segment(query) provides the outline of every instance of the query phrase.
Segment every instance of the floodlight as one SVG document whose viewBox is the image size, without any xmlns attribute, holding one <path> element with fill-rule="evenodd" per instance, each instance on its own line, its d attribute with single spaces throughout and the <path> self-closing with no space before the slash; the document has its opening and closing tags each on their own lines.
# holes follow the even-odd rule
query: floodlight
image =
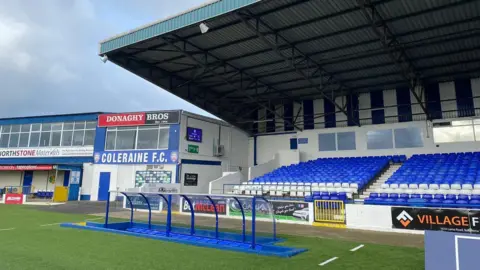
<svg viewBox="0 0 480 270">
<path fill-rule="evenodd" d="M 107 55 L 103 55 L 101 58 L 101 60 L 104 64 L 105 63 L 108 61 L 108 56 Z"/>
<path fill-rule="evenodd" d="M 201 23 L 199 26 L 202 34 L 206 34 L 204 33 L 208 32 L 209 28 L 205 23 Z"/>
</svg>

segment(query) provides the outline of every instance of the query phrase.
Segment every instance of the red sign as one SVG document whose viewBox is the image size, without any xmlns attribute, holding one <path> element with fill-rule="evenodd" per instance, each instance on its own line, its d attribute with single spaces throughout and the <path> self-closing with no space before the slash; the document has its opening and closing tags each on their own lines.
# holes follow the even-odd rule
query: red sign
<svg viewBox="0 0 480 270">
<path fill-rule="evenodd" d="M 124 126 L 128 126 L 145 125 L 146 117 L 145 118 L 146 113 L 145 112 L 141 112 L 139 113 L 132 113 L 110 114 L 105 114 L 99 115 L 98 122 L 98 126 L 101 127 Z"/>
<path fill-rule="evenodd" d="M 23 204 L 23 194 L 12 194 L 10 193 L 5 195 L 5 204 Z"/>
<path fill-rule="evenodd" d="M 21 171 L 30 170 L 35 171 L 44 170 L 52 170 L 54 166 L 50 165 L 6 165 L 0 165 L 0 171 Z"/>
</svg>

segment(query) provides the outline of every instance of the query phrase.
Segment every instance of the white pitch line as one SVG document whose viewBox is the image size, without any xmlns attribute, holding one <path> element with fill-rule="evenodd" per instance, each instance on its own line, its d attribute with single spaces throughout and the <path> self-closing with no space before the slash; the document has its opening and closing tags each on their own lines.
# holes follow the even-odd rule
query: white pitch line
<svg viewBox="0 0 480 270">
<path fill-rule="evenodd" d="M 338 257 L 334 257 L 330 259 L 323 262 L 324 263 L 319 264 L 319 266 L 323 266 L 331 262 L 336 260 L 337 258 L 338 260 Z"/>
<path fill-rule="evenodd" d="M 4 229 L 0 229 L 0 231 L 6 231 L 13 230 L 16 228 L 8 228 Z"/>
<path fill-rule="evenodd" d="M 38 225 L 41 227 L 50 226 L 59 225 L 63 223 L 50 223 L 52 224 L 48 224 Z"/>
<path fill-rule="evenodd" d="M 360 245 L 350 250 L 352 252 L 354 252 L 364 247 L 363 243 L 362 245 Z"/>
</svg>

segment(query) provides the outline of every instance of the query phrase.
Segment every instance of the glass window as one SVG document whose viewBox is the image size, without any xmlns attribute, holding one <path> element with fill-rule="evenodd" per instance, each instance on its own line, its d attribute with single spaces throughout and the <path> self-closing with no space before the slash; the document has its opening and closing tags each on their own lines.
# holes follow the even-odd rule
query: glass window
<svg viewBox="0 0 480 270">
<path fill-rule="evenodd" d="M 380 149 L 392 149 L 393 147 L 393 134 L 391 129 L 387 130 L 380 130 L 368 131 L 367 134 L 367 149 L 375 150 Z"/>
<path fill-rule="evenodd" d="M 41 125 L 42 124 L 32 124 L 31 126 L 31 130 L 34 131 L 40 131 Z"/>
<path fill-rule="evenodd" d="M 465 126 L 445 127 L 437 127 L 433 129 L 434 139 L 435 143 L 442 143 L 459 142 L 463 142 L 474 141 L 474 134 L 473 125 L 469 126 Z"/>
<path fill-rule="evenodd" d="M 21 132 L 30 132 L 30 124 L 24 124 L 22 125 L 21 126 Z"/>
<path fill-rule="evenodd" d="M 2 136 L 0 138 L 0 147 L 3 148 L 7 148 L 9 143 L 10 134 L 2 134 Z"/>
<path fill-rule="evenodd" d="M 28 147 L 29 139 L 29 135 L 31 134 L 27 133 L 22 133 L 20 134 L 19 147 Z"/>
<path fill-rule="evenodd" d="M 61 145 L 64 146 L 70 146 L 72 145 L 72 141 L 73 131 L 65 131 L 65 129 L 62 133 L 62 141 Z"/>
<path fill-rule="evenodd" d="M 42 124 L 42 131 L 49 131 L 51 130 L 51 126 L 53 126 L 49 123 L 46 123 Z"/>
<path fill-rule="evenodd" d="M 160 131 L 159 138 L 158 149 L 168 149 L 169 133 L 169 129 L 167 128 L 161 128 Z"/>
<path fill-rule="evenodd" d="M 116 132 L 115 130 L 111 131 L 109 130 L 107 131 L 106 140 L 106 150 L 114 150 L 115 148 Z"/>
<path fill-rule="evenodd" d="M 73 146 L 82 146 L 83 144 L 84 131 L 83 129 L 81 130 L 75 130 L 73 133 Z"/>
<path fill-rule="evenodd" d="M 156 129 L 139 129 L 138 131 L 137 148 L 135 149 L 157 149 L 158 140 L 159 136 L 159 130 L 158 128 Z"/>
<path fill-rule="evenodd" d="M 94 145 L 95 130 L 85 130 L 84 145 L 86 146 L 90 146 Z"/>
<path fill-rule="evenodd" d="M 476 125 L 474 126 L 475 132 L 475 137 L 476 141 L 480 141 L 480 125 Z"/>
<path fill-rule="evenodd" d="M 355 136 L 355 132 L 340 132 L 342 133 L 337 133 L 337 136 L 338 150 L 355 150 L 356 148 Z"/>
<path fill-rule="evenodd" d="M 19 133 L 12 133 L 11 135 L 10 133 L 10 138 L 8 147 L 18 147 L 19 135 Z"/>
<path fill-rule="evenodd" d="M 319 141 L 319 151 L 336 151 L 336 134 L 334 133 L 328 133 L 324 134 L 320 134 L 318 135 Z"/>
<path fill-rule="evenodd" d="M 62 129 L 62 123 L 55 123 L 57 124 L 52 124 L 51 128 L 53 132 L 54 131 L 61 131 Z"/>
<path fill-rule="evenodd" d="M 37 147 L 39 146 L 40 134 L 39 132 L 34 132 L 30 134 L 29 147 Z"/>
<path fill-rule="evenodd" d="M 50 144 L 50 133 L 52 132 L 41 132 L 40 135 L 40 142 L 39 146 L 42 147 L 48 147 Z"/>
<path fill-rule="evenodd" d="M 119 150 L 134 149 L 135 145 L 135 140 L 136 130 L 120 130 L 120 128 L 117 132 L 115 144 L 115 149 Z"/>
<path fill-rule="evenodd" d="M 86 129 L 96 129 L 97 123 L 93 121 L 89 121 L 91 122 L 86 122 Z"/>
<path fill-rule="evenodd" d="M 418 128 L 403 128 L 399 129 L 395 129 L 394 131 L 395 137 L 395 148 L 408 148 L 423 147 L 423 138 L 422 131 Z"/>
<path fill-rule="evenodd" d="M 60 146 L 61 144 L 61 132 L 57 131 L 56 132 L 52 132 L 51 137 L 51 146 Z"/>
<path fill-rule="evenodd" d="M 11 132 L 20 132 L 20 125 L 12 125 L 11 128 Z"/>
<path fill-rule="evenodd" d="M 81 129 L 85 129 L 85 121 L 78 121 L 80 122 L 75 122 L 74 125 L 74 129 L 77 130 Z"/>
<path fill-rule="evenodd" d="M 67 122 L 63 123 L 63 130 L 73 130 L 74 123 L 72 122 Z"/>
<path fill-rule="evenodd" d="M 11 126 L 10 125 L 6 125 L 2 127 L 2 133 L 9 133 L 11 128 Z"/>
</svg>

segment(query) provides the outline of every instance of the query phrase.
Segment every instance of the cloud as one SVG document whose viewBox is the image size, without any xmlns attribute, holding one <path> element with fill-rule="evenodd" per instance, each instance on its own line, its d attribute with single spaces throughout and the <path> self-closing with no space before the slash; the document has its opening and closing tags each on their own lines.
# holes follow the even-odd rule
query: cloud
<svg viewBox="0 0 480 270">
<path fill-rule="evenodd" d="M 173 6 L 170 1 L 142 0 L 133 1 L 127 0 L 46 0 L 42 1 L 20 0 L 1 0 L 0 5 L 0 80 L 2 84 L 2 97 L 0 101 L 0 117 L 39 115 L 47 113 L 72 113 L 94 111 L 130 111 L 176 109 L 183 109 L 202 114 L 207 114 L 197 107 L 180 99 L 164 90 L 111 63 L 103 64 L 98 57 L 98 41 L 177 13 L 202 3 L 205 0 L 177 0 Z"/>
</svg>

